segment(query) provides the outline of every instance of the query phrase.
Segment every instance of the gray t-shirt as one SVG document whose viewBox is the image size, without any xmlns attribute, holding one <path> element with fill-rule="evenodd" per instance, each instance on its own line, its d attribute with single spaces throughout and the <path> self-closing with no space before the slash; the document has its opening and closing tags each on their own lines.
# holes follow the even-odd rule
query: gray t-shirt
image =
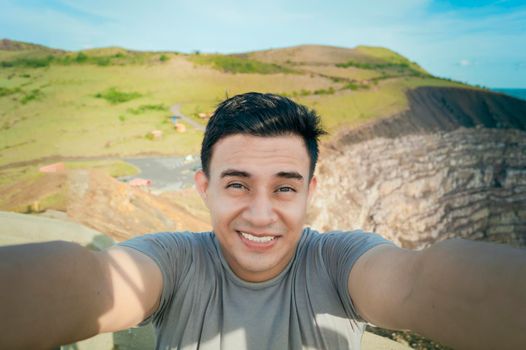
<svg viewBox="0 0 526 350">
<path fill-rule="evenodd" d="M 219 243 L 213 233 L 161 233 L 145 235 L 119 244 L 136 249 L 150 257 L 158 264 L 162 272 L 164 284 L 159 308 L 143 324 L 153 320 L 157 335 L 157 349 L 346 349 L 359 349 L 365 325 L 355 309 L 348 293 L 348 276 L 353 265 L 362 254 L 374 246 L 390 242 L 375 234 L 360 231 L 319 233 L 306 227 L 303 232 L 293 258 L 286 268 L 275 278 L 261 283 L 246 282 L 235 275 L 222 255 Z"/>
</svg>

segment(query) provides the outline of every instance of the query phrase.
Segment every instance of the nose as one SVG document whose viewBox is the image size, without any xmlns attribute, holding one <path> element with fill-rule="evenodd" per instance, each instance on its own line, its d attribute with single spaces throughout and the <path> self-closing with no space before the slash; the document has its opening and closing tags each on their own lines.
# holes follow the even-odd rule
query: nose
<svg viewBox="0 0 526 350">
<path fill-rule="evenodd" d="M 242 215 L 243 219 L 249 223 L 253 226 L 258 227 L 263 227 L 268 226 L 272 224 L 277 221 L 277 215 L 274 209 L 274 205 L 271 198 L 264 194 L 260 193 L 253 196 L 248 206 L 244 210 Z"/>
</svg>

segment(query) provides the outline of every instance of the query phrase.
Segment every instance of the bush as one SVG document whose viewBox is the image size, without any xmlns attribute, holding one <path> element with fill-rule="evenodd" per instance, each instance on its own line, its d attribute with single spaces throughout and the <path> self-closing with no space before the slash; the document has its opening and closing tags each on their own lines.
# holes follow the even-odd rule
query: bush
<svg viewBox="0 0 526 350">
<path fill-rule="evenodd" d="M 141 114 L 147 111 L 164 111 L 168 108 L 163 104 L 145 104 L 147 105 L 142 105 L 134 109 L 128 109 L 128 112 L 135 115 Z"/>
<path fill-rule="evenodd" d="M 337 64 L 336 65 L 336 66 L 341 68 L 354 67 L 364 69 L 374 70 L 381 69 L 391 68 L 406 69 L 411 69 L 409 63 L 405 62 L 393 63 L 364 63 L 353 61 L 352 60 L 345 63 Z"/>
<path fill-rule="evenodd" d="M 38 89 L 34 89 L 24 95 L 20 101 L 22 104 L 26 104 L 31 101 L 34 100 L 41 98 L 42 94 L 40 90 Z"/>
<path fill-rule="evenodd" d="M 31 58 L 27 57 L 23 58 L 18 58 L 8 61 L 2 61 L 1 63 L 2 67 L 20 67 L 37 68 L 48 67 L 50 63 L 54 60 L 54 56 L 49 55 L 45 57 L 35 57 Z"/>
<path fill-rule="evenodd" d="M 115 87 L 112 87 L 107 90 L 101 93 L 97 93 L 94 97 L 104 99 L 112 104 L 117 104 L 122 103 L 138 98 L 142 96 L 139 92 L 125 92 L 117 90 Z"/>
<path fill-rule="evenodd" d="M 210 65 L 214 68 L 229 73 L 251 73 L 264 74 L 287 73 L 293 72 L 290 69 L 274 64 L 265 63 L 257 61 L 234 56 L 212 55 L 196 55 L 189 58 L 195 63 L 207 65 Z"/>
<path fill-rule="evenodd" d="M 361 83 L 354 81 L 349 81 L 344 85 L 342 89 L 347 89 L 355 91 L 358 90 L 365 90 L 370 88 L 369 82 L 368 82 L 366 83 Z M 374 78 L 370 81 L 370 83 L 378 84 L 378 79 L 373 80 Z"/>
<path fill-rule="evenodd" d="M 323 89 L 315 90 L 314 93 L 316 95 L 331 95 L 335 93 L 335 91 L 333 87 L 329 87 L 329 89 Z"/>
<path fill-rule="evenodd" d="M 20 88 L 8 88 L 0 87 L 0 97 L 6 96 L 17 93 L 21 91 Z"/>
<path fill-rule="evenodd" d="M 5 121 L 2 126 L 1 129 L 4 130 L 9 130 L 11 127 L 11 123 L 9 121 Z"/>
<path fill-rule="evenodd" d="M 80 52 L 76 55 L 75 60 L 75 62 L 79 63 L 83 63 L 87 61 L 88 60 L 88 56 L 82 52 Z"/>
<path fill-rule="evenodd" d="M 161 62 L 165 62 L 169 60 L 169 59 L 166 55 L 162 54 L 159 58 L 159 59 Z"/>
<path fill-rule="evenodd" d="M 106 56 L 103 56 L 99 57 L 93 57 L 92 59 L 96 65 L 101 66 L 106 66 L 110 65 L 111 61 L 111 58 Z"/>
</svg>

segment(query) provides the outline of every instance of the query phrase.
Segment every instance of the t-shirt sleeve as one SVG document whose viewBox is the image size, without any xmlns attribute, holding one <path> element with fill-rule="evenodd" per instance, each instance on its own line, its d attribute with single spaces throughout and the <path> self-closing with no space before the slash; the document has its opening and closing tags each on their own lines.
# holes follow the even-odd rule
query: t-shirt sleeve
<svg viewBox="0 0 526 350">
<path fill-rule="evenodd" d="M 157 264 L 161 271 L 163 280 L 163 288 L 158 309 L 151 315 L 141 322 L 139 326 L 147 324 L 151 321 L 160 321 L 164 318 L 164 314 L 172 300 L 180 282 L 181 276 L 185 276 L 192 262 L 192 243 L 191 234 L 187 233 L 179 233 L 168 232 L 164 233 L 147 234 L 117 244 L 120 246 L 131 248 L 136 250 L 151 258 Z"/>
<path fill-rule="evenodd" d="M 359 230 L 348 232 L 332 232 L 323 234 L 322 256 L 330 278 L 333 282 L 342 303 L 348 316 L 363 323 L 364 319 L 358 314 L 348 290 L 348 279 L 352 268 L 356 261 L 367 251 L 376 246 L 383 244 L 389 244 L 394 245 L 394 243 L 375 233 L 368 233 Z"/>
</svg>

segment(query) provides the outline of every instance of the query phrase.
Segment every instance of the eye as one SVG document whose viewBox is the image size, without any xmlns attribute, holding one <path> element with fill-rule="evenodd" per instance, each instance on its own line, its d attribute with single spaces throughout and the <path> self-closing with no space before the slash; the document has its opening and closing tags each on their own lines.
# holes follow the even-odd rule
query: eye
<svg viewBox="0 0 526 350">
<path fill-rule="evenodd" d="M 231 183 L 226 186 L 227 189 L 230 188 L 241 190 L 246 189 L 248 188 L 244 185 L 240 183 Z"/>
<path fill-rule="evenodd" d="M 277 192 L 287 193 L 290 192 L 295 192 L 297 191 L 293 188 L 288 186 L 284 186 L 279 188 L 278 187 Z"/>
</svg>

